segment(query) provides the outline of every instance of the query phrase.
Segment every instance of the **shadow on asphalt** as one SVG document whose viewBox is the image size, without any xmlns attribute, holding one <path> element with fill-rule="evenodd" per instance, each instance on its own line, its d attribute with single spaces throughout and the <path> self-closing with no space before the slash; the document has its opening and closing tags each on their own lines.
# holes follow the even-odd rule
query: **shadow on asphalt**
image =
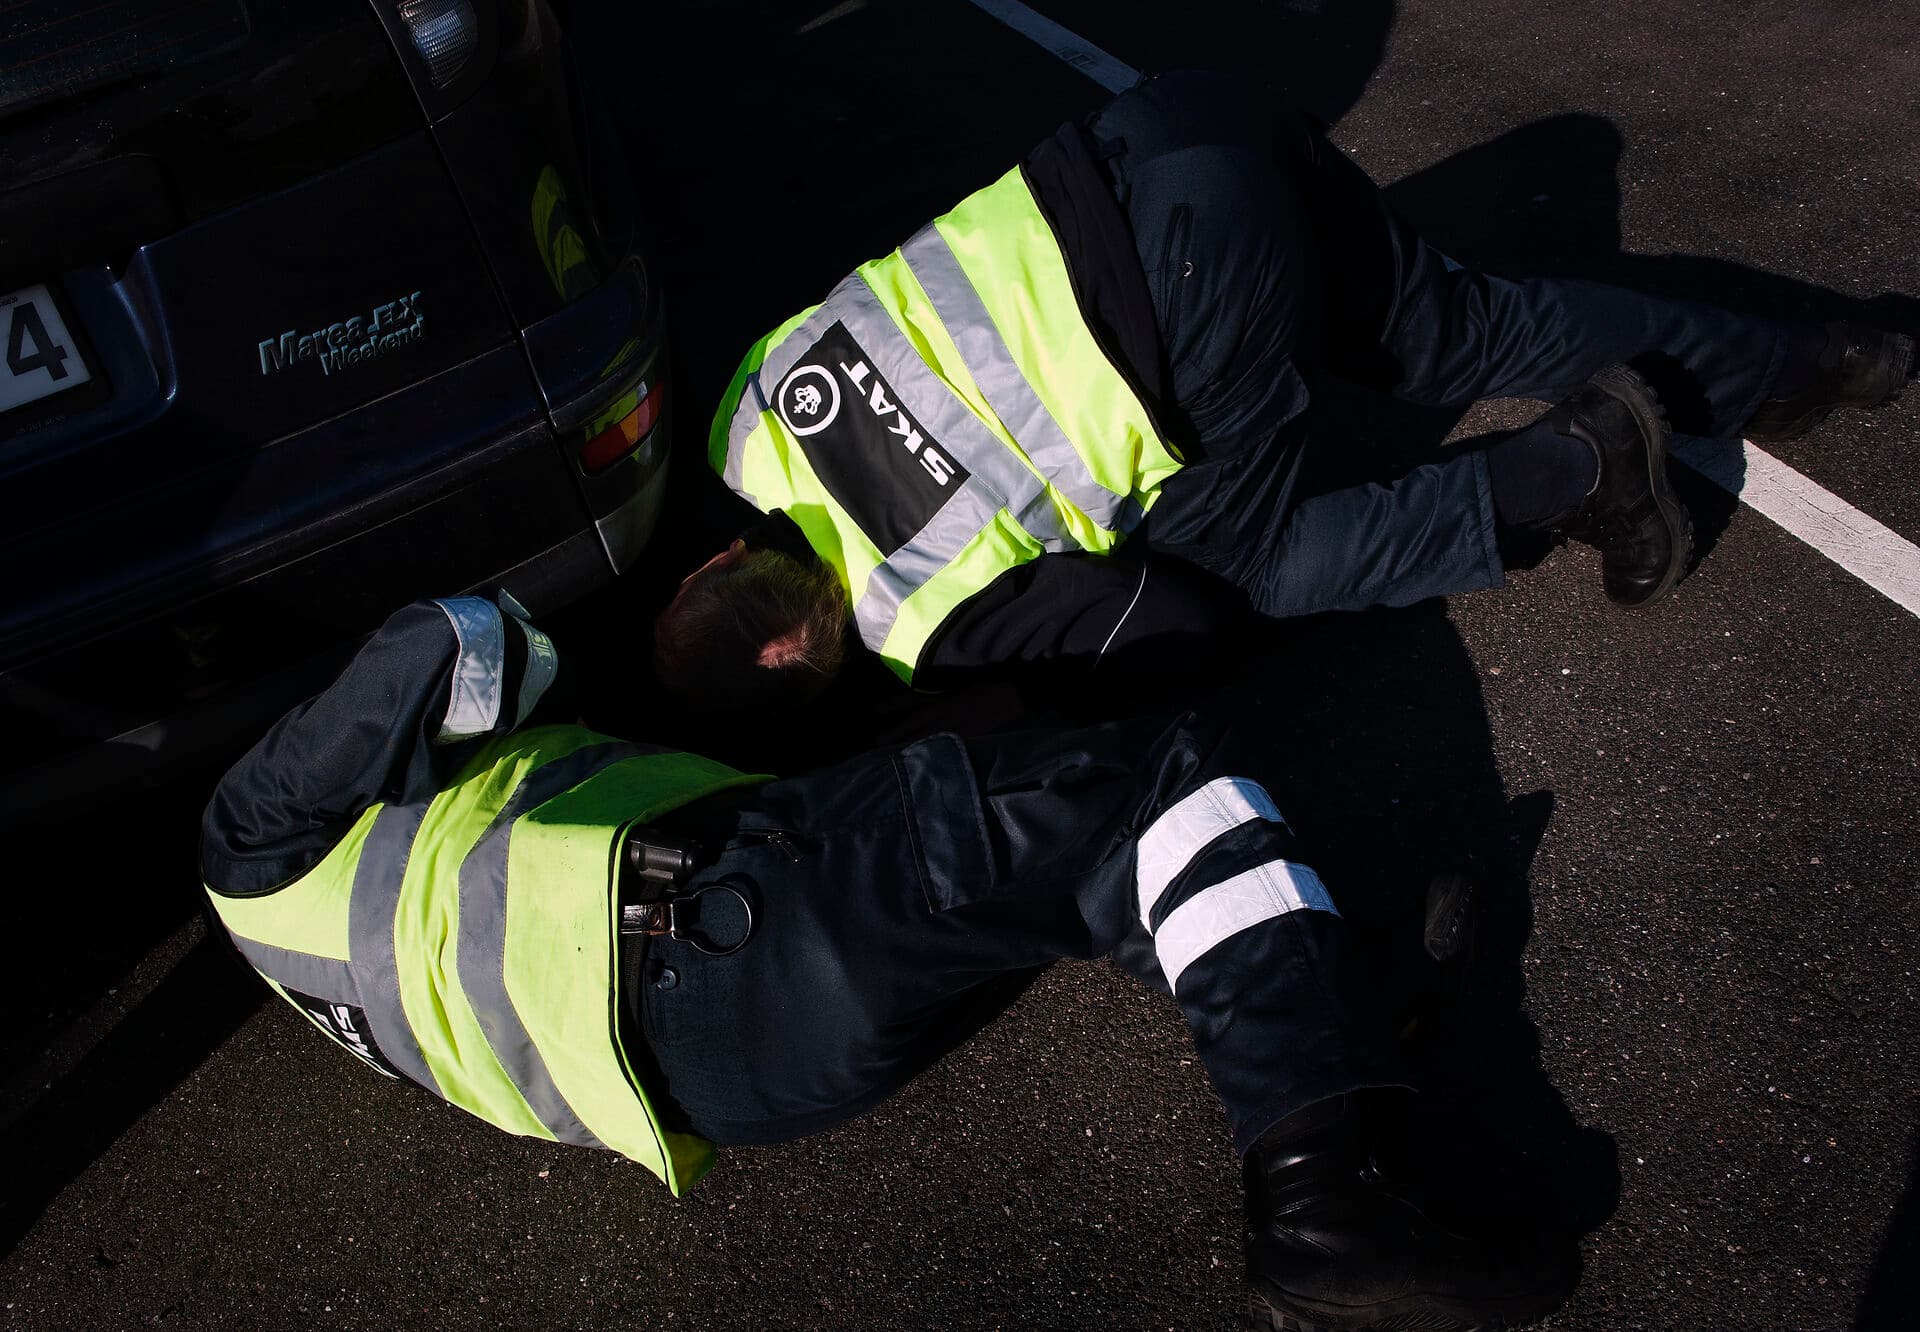
<svg viewBox="0 0 1920 1332">
<path fill-rule="evenodd" d="M 1401 1012 L 1421 1019 L 1408 1049 L 1416 1083 L 1425 1092 L 1399 1124 L 1400 1163 L 1427 1178 L 1438 1195 L 1485 1214 L 1526 1216 L 1576 1233 L 1598 1228 L 1618 1206 L 1620 1178 L 1612 1135 L 1580 1125 L 1541 1065 L 1538 1031 L 1524 1012 L 1526 989 L 1521 963 L 1534 926 L 1530 866 L 1552 816 L 1554 797 L 1545 790 L 1510 799 L 1498 771 L 1478 672 L 1441 602 L 1398 611 L 1257 625 L 1231 658 L 1231 681 L 1205 704 L 1236 717 L 1244 752 L 1265 751 L 1264 778 L 1372 959 L 1381 984 Z M 1436 977 L 1421 948 L 1425 887 L 1436 872 L 1465 868 L 1475 880 L 1481 911 L 1476 959 L 1457 997 L 1434 1004 L 1428 997 Z"/>
<path fill-rule="evenodd" d="M 199 924 L 196 860 L 199 803 L 212 778 L 205 774 L 164 795 L 133 803 L 110 823 L 40 828 L 35 845 L 64 854 L 23 857 L 28 876 L 40 890 L 19 892 L 13 906 L 9 985 L 24 1007 L 20 1019 L 8 1024 L 0 1051 L 6 1094 L 0 1109 L 0 1167 L 7 1185 L 0 1193 L 0 1257 L 12 1252 L 51 1201 L 151 1107 L 164 1098 L 265 1002 L 267 992 L 223 937 L 207 937 Z M 162 974 L 143 979 L 142 967 L 185 930 L 199 935 Z M 150 985 L 149 989 L 117 1013 L 120 986 Z"/>
<path fill-rule="evenodd" d="M 1275 623 L 1249 620 L 1235 639 L 1194 648 L 1184 667 L 1150 676 L 1111 673 L 981 686 L 941 696 L 915 696 L 882 671 L 842 681 L 817 714 L 775 731 L 723 735 L 707 723 L 698 728 L 700 747 L 740 766 L 784 772 L 799 754 L 821 763 L 883 741 L 905 741 L 943 728 L 976 734 L 1036 723 L 1070 725 L 1191 708 L 1232 721 L 1232 767 L 1265 781 L 1300 839 L 1303 859 L 1320 873 L 1356 933 L 1389 1002 L 1404 1014 L 1423 1013 L 1416 1040 L 1407 1047 L 1423 1096 L 1397 1128 L 1397 1156 L 1446 1196 L 1489 1215 L 1520 1215 L 1575 1232 L 1596 1229 L 1617 1207 L 1621 1180 L 1612 1136 L 1580 1125 L 1541 1067 L 1538 1031 L 1525 1013 L 1522 961 L 1533 923 L 1529 866 L 1552 815 L 1553 796 L 1543 790 L 1510 801 L 1498 771 L 1478 673 L 1441 602 L 1407 609 Z M 1483 908 L 1477 959 L 1460 992 L 1442 1007 L 1422 1010 L 1436 977 L 1421 948 L 1425 886 L 1437 871 L 1469 868 Z M 645 686 L 610 691 L 604 678 L 585 681 L 589 708 L 631 719 Z M 588 654 L 602 664 L 630 650 Z"/>
<path fill-rule="evenodd" d="M 1618 128 L 1601 116 L 1570 114 L 1534 121 L 1396 182 L 1386 192 L 1394 207 L 1445 252 L 1471 265 L 1506 276 L 1582 278 L 1802 324 L 1846 319 L 1920 335 L 1920 300 L 1894 292 L 1863 299 L 1738 263 L 1705 255 L 1632 255 L 1621 250 L 1619 165 L 1625 145 Z M 1677 433 L 1705 435 L 1704 394 L 1675 363 L 1648 356 L 1634 362 L 1660 394 Z M 1738 498 L 1681 467 L 1677 479 L 1694 519 L 1696 562 L 1710 552 L 1738 508 Z"/>
<path fill-rule="evenodd" d="M 1914 1164 L 1914 1174 L 1891 1217 L 1878 1254 L 1868 1274 L 1865 1289 L 1856 1315 L 1855 1332 L 1891 1332 L 1912 1327 L 1916 1302 L 1920 1302 L 1920 1120 L 1916 1120 L 1907 1156 Z"/>
</svg>

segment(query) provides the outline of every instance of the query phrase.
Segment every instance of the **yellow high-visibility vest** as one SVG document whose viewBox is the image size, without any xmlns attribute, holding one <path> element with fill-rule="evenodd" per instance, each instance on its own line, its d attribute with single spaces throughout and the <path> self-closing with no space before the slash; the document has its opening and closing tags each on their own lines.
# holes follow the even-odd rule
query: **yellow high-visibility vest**
<svg viewBox="0 0 1920 1332">
<path fill-rule="evenodd" d="M 821 303 L 776 329 L 750 349 L 712 423 L 709 460 L 733 490 L 765 511 L 784 510 L 847 588 L 862 640 L 909 682 L 926 643 L 951 611 L 1008 570 L 1049 551 L 1109 551 L 1138 524 L 1182 459 L 1158 432 L 1143 401 L 1104 350 L 1081 311 L 1061 246 L 1018 167 L 926 227 L 892 254 L 859 267 Z"/>
<path fill-rule="evenodd" d="M 444 1099 L 511 1133 L 617 1151 L 647 1167 L 678 1195 L 710 1168 L 711 1144 L 664 1128 L 625 1050 L 627 1015 L 620 997 L 619 862 L 624 830 L 720 790 L 760 780 L 688 753 L 649 751 L 573 726 L 547 726 L 493 740 L 441 792 L 421 804 L 371 806 L 322 861 L 291 884 L 245 897 L 208 890 L 218 914 L 249 964 L 320 1029 L 377 1070 L 417 1081 Z"/>
</svg>

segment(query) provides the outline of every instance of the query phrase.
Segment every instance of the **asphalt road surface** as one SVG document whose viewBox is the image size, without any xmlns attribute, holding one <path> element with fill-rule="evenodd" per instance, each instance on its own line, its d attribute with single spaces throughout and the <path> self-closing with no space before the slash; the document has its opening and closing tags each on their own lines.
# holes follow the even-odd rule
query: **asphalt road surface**
<svg viewBox="0 0 1920 1332">
<path fill-rule="evenodd" d="M 1277 788 L 1342 903 L 1380 937 L 1383 984 L 1403 981 L 1408 891 L 1435 864 L 1476 863 L 1489 905 L 1479 971 L 1413 1052 L 1431 1093 L 1400 1145 L 1418 1168 L 1471 1204 L 1578 1224 L 1586 1275 L 1555 1329 L 1912 1328 L 1920 1247 L 1916 705 L 1920 621 L 1717 490 L 1696 484 L 1703 561 L 1666 606 L 1630 617 L 1605 604 L 1587 551 L 1558 550 L 1496 592 L 1394 612 L 1281 625 L 1126 703 L 1231 707 L 1270 742 Z M 1238 1166 L 1176 1009 L 1103 964 L 1055 968 L 1002 1019 L 880 1110 L 831 1135 L 732 1154 L 683 1202 L 619 1159 L 501 1135 L 411 1089 L 364 1075 L 202 939 L 194 901 L 192 822 L 211 773 L 164 799 L 12 849 L 0 1225 L 0 1327 L 1233 1328 L 1242 1310 Z M 1796 317 L 1857 313 L 1914 328 L 1920 288 L 1920 5 L 1629 0 L 1607 6 L 1509 1 L 1294 4 L 1041 0 L 1046 14 L 1136 68 L 1241 68 L 1335 123 L 1335 136 L 1451 254 L 1504 273 L 1579 273 Z M 556 626 L 587 667 L 602 724 L 674 740 L 628 663 L 661 590 L 715 547 L 738 517 L 698 467 L 706 414 L 745 344 L 1105 95 L 1078 73 L 962 0 L 573 6 L 647 182 L 671 295 L 681 456 L 674 509 L 641 574 Z M 1909 540 L 1920 539 L 1919 400 L 1774 451 Z M 992 694 L 915 710 L 878 691 L 884 719 L 818 725 L 707 746 L 784 765 L 937 724 L 989 725 L 1023 711 L 1095 716 L 1123 699 Z M 1396 457 L 1531 411 L 1497 403 L 1457 423 L 1353 404 L 1354 448 Z"/>
</svg>

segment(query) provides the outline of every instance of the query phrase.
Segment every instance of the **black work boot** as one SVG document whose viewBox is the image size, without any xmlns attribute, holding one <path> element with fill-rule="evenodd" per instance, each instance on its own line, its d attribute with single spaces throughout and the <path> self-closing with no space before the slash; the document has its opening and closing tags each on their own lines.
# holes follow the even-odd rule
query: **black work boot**
<svg viewBox="0 0 1920 1332">
<path fill-rule="evenodd" d="M 1552 524 L 1567 537 L 1598 548 L 1602 558 L 1603 586 L 1609 598 L 1625 608 L 1650 606 L 1668 594 L 1685 569 L 1691 549 L 1691 518 L 1672 487 L 1666 467 L 1669 432 L 1659 398 L 1637 373 L 1621 364 L 1596 372 L 1585 388 L 1549 411 L 1547 420 L 1558 433 L 1584 440 L 1595 452 L 1599 471 L 1593 490 L 1573 516 Z"/>
<path fill-rule="evenodd" d="M 1746 424 L 1743 434 L 1753 441 L 1774 442 L 1799 438 L 1809 432 L 1837 407 L 1874 408 L 1896 400 L 1916 368 L 1914 338 L 1850 322 L 1835 321 L 1825 324 L 1825 342 L 1811 365 L 1787 365 L 1781 376 L 1799 384 L 1798 391 L 1765 401 Z"/>
<path fill-rule="evenodd" d="M 1244 1161 L 1250 1236 L 1246 1249 L 1252 1327 L 1268 1332 L 1331 1332 L 1336 1329 L 1392 1328 L 1444 1332 L 1519 1326 L 1544 1316 L 1567 1298 L 1577 1275 L 1577 1254 L 1569 1237 L 1554 1238 L 1538 1226 L 1466 1224 L 1435 1214 L 1410 1186 L 1384 1174 L 1369 1146 L 1358 1093 L 1320 1103 L 1275 1125 Z"/>
</svg>

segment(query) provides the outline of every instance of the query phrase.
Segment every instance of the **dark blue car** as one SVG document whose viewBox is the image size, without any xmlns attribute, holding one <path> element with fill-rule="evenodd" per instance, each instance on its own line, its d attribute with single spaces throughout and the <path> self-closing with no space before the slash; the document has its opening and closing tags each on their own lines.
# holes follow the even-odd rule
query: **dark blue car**
<svg viewBox="0 0 1920 1332">
<path fill-rule="evenodd" d="M 8 817 L 164 774 L 257 732 L 392 608 L 418 595 L 501 586 L 538 615 L 605 581 L 634 561 L 655 522 L 665 477 L 664 350 L 659 300 L 646 268 L 633 178 L 545 0 L 18 0 L 0 7 L 0 788 Z"/>
</svg>

